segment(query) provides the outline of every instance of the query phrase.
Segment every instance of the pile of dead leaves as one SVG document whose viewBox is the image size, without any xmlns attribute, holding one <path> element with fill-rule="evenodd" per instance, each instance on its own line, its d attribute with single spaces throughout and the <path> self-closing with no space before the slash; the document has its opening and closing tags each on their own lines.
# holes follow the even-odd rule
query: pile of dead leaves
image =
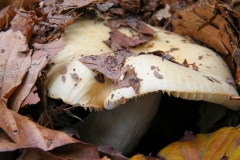
<svg viewBox="0 0 240 160">
<path fill-rule="evenodd" d="M 5 152 L 14 151 L 18 149 L 26 149 L 19 154 L 4 154 L 4 159 L 14 159 L 19 155 L 19 159 L 64 159 L 68 158 L 75 159 L 100 159 L 100 155 L 98 149 L 94 146 L 90 144 L 86 144 L 62 132 L 52 129 L 47 128 L 39 124 L 53 127 L 51 115 L 58 114 L 58 110 L 50 112 L 46 97 L 46 91 L 41 83 L 44 79 L 45 72 L 47 72 L 46 65 L 52 57 L 65 47 L 65 43 L 61 38 L 66 27 L 73 22 L 74 19 L 82 14 L 92 14 L 86 6 L 90 5 L 93 1 L 80 1 L 64 2 L 60 4 L 56 1 L 29 1 L 1 1 L 0 6 L 1 10 L 0 15 L 0 45 L 0 56 L 1 62 L 0 73 L 0 91 L 1 99 L 0 104 L 1 122 L 0 126 L 1 152 Z M 30 115 L 22 116 L 18 111 L 27 104 L 37 104 L 41 99 L 42 116 L 35 122 Z M 47 117 L 47 123 L 42 122 L 43 116 Z"/>
<path fill-rule="evenodd" d="M 0 1 L 0 105 L 0 148 L 2 159 L 50 159 L 54 160 L 73 159 L 128 159 L 107 146 L 95 146 L 78 141 L 78 135 L 69 129 L 65 132 L 54 130 L 53 118 L 56 118 L 58 114 L 62 114 L 65 106 L 52 107 L 47 98 L 47 92 L 44 87 L 45 76 L 48 71 L 47 65 L 51 58 L 64 48 L 65 43 L 61 38 L 67 26 L 71 24 L 78 16 L 86 16 L 90 18 L 96 17 L 96 12 L 92 9 L 94 7 L 107 16 L 118 17 L 118 19 L 112 20 L 107 25 L 111 27 L 112 31 L 110 38 L 106 42 L 116 52 L 120 47 L 128 48 L 129 46 L 133 47 L 149 40 L 153 32 L 147 29 L 139 30 L 140 35 L 137 40 L 128 39 L 116 30 L 117 25 L 127 25 L 133 28 L 137 28 L 137 24 L 141 23 L 138 18 L 131 18 L 131 23 L 127 20 L 131 15 L 135 14 L 143 15 L 143 19 L 153 18 L 149 22 L 167 28 L 172 21 L 175 32 L 193 37 L 193 38 L 206 44 L 223 55 L 236 78 L 237 85 L 240 85 L 240 68 L 238 43 L 239 39 L 239 21 L 240 13 L 231 9 L 231 5 L 227 3 L 214 1 L 207 1 L 203 0 L 190 4 L 186 1 L 173 0 L 160 2 L 159 0 L 141 2 L 137 0 L 108 1 L 80 0 L 64 0 L 60 2 L 56 0 L 23 0 L 19 1 Z M 211 147 L 207 144 L 218 145 L 216 148 L 219 152 L 227 154 L 222 156 L 212 155 L 222 158 L 227 157 L 232 155 L 236 156 L 239 149 L 239 128 L 230 128 L 221 130 L 216 133 L 210 135 L 188 136 L 176 144 L 168 147 L 175 152 L 169 152 L 169 148 L 162 150 L 159 154 L 162 159 L 170 159 L 170 156 L 180 157 L 193 156 L 194 152 L 198 158 L 205 154 L 206 157 L 212 152 Z M 36 105 L 36 112 L 39 112 L 38 116 L 34 117 L 26 113 L 22 114 L 22 108 L 34 104 Z M 217 144 L 211 143 L 216 141 L 215 134 L 231 137 L 235 137 L 229 141 L 224 139 Z M 133 159 L 155 159 L 151 156 L 145 157 L 137 154 Z M 218 147 L 224 142 L 229 142 L 224 149 Z M 169 19 L 171 16 L 169 9 L 172 8 L 173 19 Z M 166 6 L 165 8 L 155 13 L 161 6 Z M 227 136 L 230 134 L 235 134 L 232 136 Z M 184 145 L 184 149 L 180 147 Z M 182 150 L 181 154 L 178 150 Z"/>
</svg>

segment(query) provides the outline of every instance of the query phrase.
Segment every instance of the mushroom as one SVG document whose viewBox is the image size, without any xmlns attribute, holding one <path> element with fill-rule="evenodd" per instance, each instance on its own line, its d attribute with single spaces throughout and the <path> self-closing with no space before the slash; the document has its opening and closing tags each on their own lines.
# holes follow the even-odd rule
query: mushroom
<svg viewBox="0 0 240 160">
<path fill-rule="evenodd" d="M 53 58 L 50 63 L 54 64 L 47 76 L 46 86 L 50 97 L 63 100 L 65 102 L 74 106 L 80 106 L 96 110 L 108 109 L 99 113 L 93 112 L 81 122 L 75 125 L 80 134 L 81 140 L 95 144 L 101 144 L 113 146 L 116 150 L 121 151 L 124 155 L 130 153 L 144 134 L 157 110 L 160 101 L 161 95 L 158 91 L 189 100 L 200 100 L 223 105 L 233 110 L 238 110 L 240 107 L 240 101 L 233 99 L 239 96 L 234 86 L 226 82 L 226 78 L 232 78 L 230 71 L 228 67 L 221 57 L 211 50 L 193 43 L 188 39 L 179 35 L 158 28 L 150 27 L 157 32 L 152 39 L 145 43 L 134 48 L 130 48 L 130 51 L 139 54 L 126 57 L 122 67 L 133 69 L 140 85 L 138 91 L 130 86 L 121 86 L 116 88 L 111 80 L 103 73 L 99 72 L 97 67 L 91 69 L 91 63 L 86 63 L 83 59 L 89 57 L 97 61 L 99 57 L 104 56 L 106 57 L 113 56 L 111 48 L 102 41 L 109 39 L 109 33 L 112 30 L 102 22 L 98 22 L 85 18 L 79 18 L 72 24 L 68 28 L 65 32 L 64 40 L 66 41 L 66 47 Z M 127 27 L 120 27 L 118 30 L 128 36 L 132 35 L 134 31 Z M 123 81 L 126 75 L 124 73 L 119 77 L 118 82 Z"/>
</svg>

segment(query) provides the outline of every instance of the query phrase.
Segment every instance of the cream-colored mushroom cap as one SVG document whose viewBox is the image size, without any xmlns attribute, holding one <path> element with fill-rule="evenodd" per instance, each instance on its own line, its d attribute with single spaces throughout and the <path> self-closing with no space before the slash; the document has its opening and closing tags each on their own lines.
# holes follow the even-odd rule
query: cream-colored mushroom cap
<svg viewBox="0 0 240 160">
<path fill-rule="evenodd" d="M 177 97 L 190 100 L 201 100 L 214 103 L 221 104 L 231 109 L 236 110 L 240 109 L 240 101 L 230 99 L 231 96 L 238 96 L 236 89 L 231 85 L 226 82 L 226 79 L 232 77 L 228 67 L 221 57 L 211 50 L 193 43 L 184 37 L 164 30 L 152 27 L 157 32 L 151 40 L 130 50 L 137 53 L 142 52 L 151 52 L 159 50 L 174 57 L 176 63 L 167 60 L 152 54 L 143 54 L 136 56 L 128 57 L 125 61 L 124 66 L 128 65 L 135 70 L 138 78 L 141 79 L 140 84 L 139 93 L 136 93 L 132 87 L 124 87 L 114 90 L 111 80 L 106 77 L 104 83 L 97 81 L 95 77 L 101 73 L 87 67 L 79 61 L 80 58 L 91 55 L 100 55 L 104 53 L 113 52 L 110 47 L 106 45 L 103 41 L 108 39 L 111 29 L 104 24 L 106 22 L 98 22 L 83 18 L 79 18 L 72 24 L 68 28 L 65 32 L 64 40 L 67 42 L 66 47 L 53 58 L 50 63 L 55 63 L 48 74 L 48 78 L 46 85 L 50 97 L 62 99 L 66 103 L 76 106 L 80 105 L 86 107 L 102 108 L 111 109 L 119 105 L 122 98 L 128 99 L 149 93 L 149 92 L 162 91 Z M 130 28 L 123 27 L 118 30 L 128 35 L 131 36 Z M 185 59 L 190 67 L 181 66 Z M 67 72 L 62 73 L 65 68 Z M 77 75 L 77 78 L 72 75 Z M 124 78 L 121 75 L 120 79 Z"/>
</svg>

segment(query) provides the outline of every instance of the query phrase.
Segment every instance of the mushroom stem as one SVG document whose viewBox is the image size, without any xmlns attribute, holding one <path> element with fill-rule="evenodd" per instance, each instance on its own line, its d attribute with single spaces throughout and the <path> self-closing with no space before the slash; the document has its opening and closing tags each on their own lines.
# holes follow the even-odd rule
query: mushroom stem
<svg viewBox="0 0 240 160">
<path fill-rule="evenodd" d="M 161 98 L 162 93 L 161 92 L 157 93 L 151 93 L 138 98 L 129 100 L 126 104 L 123 104 L 116 108 L 112 110 L 106 110 L 102 112 L 93 112 L 81 122 L 77 123 L 73 128 L 77 129 L 80 135 L 80 140 L 86 142 L 91 143 L 97 145 L 99 144 L 111 146 L 118 151 L 125 155 L 129 154 L 134 148 L 138 143 L 149 127 L 150 124 L 157 111 Z"/>
</svg>

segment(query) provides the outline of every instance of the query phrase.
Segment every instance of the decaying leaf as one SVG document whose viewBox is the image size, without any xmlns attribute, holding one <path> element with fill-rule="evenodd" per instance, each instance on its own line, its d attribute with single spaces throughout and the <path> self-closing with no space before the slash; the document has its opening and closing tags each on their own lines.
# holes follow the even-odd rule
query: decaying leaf
<svg viewBox="0 0 240 160">
<path fill-rule="evenodd" d="M 231 53 L 233 53 L 236 48 L 238 37 L 234 35 L 234 31 L 230 28 L 232 27 L 227 18 L 226 17 L 218 13 L 211 23 L 201 26 L 206 23 L 211 17 L 215 16 L 215 10 L 218 10 L 217 6 L 220 4 L 227 6 L 229 4 L 219 3 L 214 0 L 209 1 L 205 0 L 201 0 L 189 6 L 186 1 L 182 2 L 179 2 L 179 6 L 180 7 L 176 6 L 177 1 L 171 1 L 171 6 L 175 13 L 173 18 L 172 23 L 176 32 L 184 35 L 188 35 L 203 42 L 209 46 L 213 48 L 224 55 Z M 233 13 L 229 13 L 225 16 L 229 16 Z M 216 8 L 211 6 L 216 5 Z M 235 14 L 238 15 L 238 13 Z M 224 6 L 223 7 L 224 10 Z"/>
<path fill-rule="evenodd" d="M 174 27 L 175 32 L 183 35 L 187 35 L 202 42 L 222 54 L 232 72 L 235 76 L 236 81 L 238 86 L 240 85 L 239 81 L 240 77 L 240 69 L 238 45 L 240 32 L 239 27 L 240 13 L 233 10 L 231 6 L 227 1 L 207 0 L 200 0 L 195 3 L 191 4 L 190 1 L 186 1 L 171 0 L 169 3 L 174 13 L 172 23 Z"/>
<path fill-rule="evenodd" d="M 22 107 L 28 104 L 30 105 L 37 104 L 40 100 L 39 96 L 38 95 L 36 86 L 33 86 L 33 87 L 28 95 L 22 103 L 21 106 Z"/>
<path fill-rule="evenodd" d="M 37 124 L 30 120 L 26 117 L 19 114 L 14 111 L 8 109 L 3 101 L 0 101 L 0 129 L 1 127 L 0 135 L 1 139 L 0 146 L 0 150 L 3 151 L 11 151 L 22 148 L 39 148 L 46 151 L 69 143 L 73 143 L 78 142 L 77 140 L 65 134 L 65 133 L 49 129 L 48 129 Z"/>
<path fill-rule="evenodd" d="M 105 156 L 111 159 L 112 160 L 128 160 L 128 158 L 124 156 L 119 152 L 115 151 L 113 147 L 103 145 L 99 145 L 97 146 L 100 156 L 103 157 Z"/>
<path fill-rule="evenodd" d="M 129 49 L 130 47 L 134 47 L 138 45 L 146 42 L 150 40 L 151 36 L 141 35 L 143 36 L 136 36 L 133 38 L 129 37 L 122 33 L 117 30 L 113 30 L 110 35 L 110 39 L 105 42 L 110 45 L 114 52 L 115 51 L 120 50 L 124 48 L 125 49 Z"/>
<path fill-rule="evenodd" d="M 11 97 L 8 105 L 12 110 L 17 111 L 18 111 L 23 101 L 27 96 L 31 90 L 35 83 L 41 71 L 44 67 L 54 55 L 55 55 L 65 47 L 65 41 L 64 43 L 63 39 L 60 39 L 58 40 L 57 40 L 47 44 L 35 44 L 35 50 L 33 55 L 31 58 L 31 64 L 28 70 L 28 72 L 22 83 L 17 89 Z"/>
<path fill-rule="evenodd" d="M 39 0 L 16 0 L 18 1 L 12 0 L 1 0 L 0 3 L 0 9 L 4 8 L 4 9 L 0 11 L 2 12 L 0 18 L 0 30 L 2 30 L 6 29 L 10 26 L 10 22 L 14 17 L 16 15 L 16 11 L 14 10 L 22 8 L 23 9 L 28 9 L 30 4 L 35 2 Z"/>
<path fill-rule="evenodd" d="M 238 127 L 230 127 L 228 128 L 222 128 L 215 132 L 210 134 L 204 134 L 192 135 L 192 132 L 190 132 L 186 131 L 183 138 L 178 141 L 173 143 L 161 150 L 158 154 L 159 157 L 163 159 L 177 159 L 181 160 L 190 159 L 196 159 L 196 160 L 200 159 L 204 160 L 215 159 L 226 159 L 230 158 L 232 159 L 236 159 L 236 160 L 240 158 L 240 154 L 239 153 L 240 147 L 239 143 L 240 139 L 240 128 Z"/>
<path fill-rule="evenodd" d="M 29 49 L 27 44 L 26 43 L 26 38 L 19 31 L 15 32 L 11 30 L 8 30 L 8 31 L 0 33 L 0 60 L 1 58 L 0 64 L 1 68 L 0 69 L 0 97 L 3 98 L 8 99 L 16 88 L 21 82 L 27 72 L 29 67 L 31 63 L 31 55 L 32 51 L 30 50 Z"/>
<path fill-rule="evenodd" d="M 31 148 L 25 149 L 18 159 L 19 160 L 24 160 L 29 159 L 33 160 L 37 159 L 55 160 L 66 160 L 70 159 L 75 160 L 100 160 L 99 154 L 97 148 L 94 146 L 93 145 L 81 142 L 76 142 L 78 143 L 74 143 L 63 145 L 59 147 L 54 148 L 54 149 L 47 152 L 41 149 L 37 148 Z"/>
</svg>

